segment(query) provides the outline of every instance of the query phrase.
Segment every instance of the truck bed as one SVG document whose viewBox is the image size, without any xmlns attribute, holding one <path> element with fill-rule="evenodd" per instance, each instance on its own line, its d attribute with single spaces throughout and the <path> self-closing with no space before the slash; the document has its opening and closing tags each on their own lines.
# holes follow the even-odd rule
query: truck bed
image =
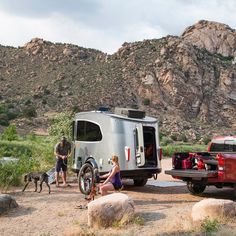
<svg viewBox="0 0 236 236">
<path fill-rule="evenodd" d="M 171 170 L 166 170 L 165 173 L 166 174 L 178 177 L 182 177 L 197 178 L 204 178 L 217 177 L 218 173 L 216 170 L 185 170 L 181 170 L 173 169 Z"/>
</svg>

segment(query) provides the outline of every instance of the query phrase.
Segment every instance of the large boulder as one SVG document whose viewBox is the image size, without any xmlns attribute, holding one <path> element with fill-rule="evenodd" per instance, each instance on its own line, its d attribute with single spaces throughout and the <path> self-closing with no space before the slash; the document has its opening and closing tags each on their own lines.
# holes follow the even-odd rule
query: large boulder
<svg viewBox="0 0 236 236">
<path fill-rule="evenodd" d="M 134 215 L 134 203 L 132 199 L 126 195 L 121 193 L 112 193 L 114 194 L 107 195 L 93 201 L 88 204 L 88 225 L 94 227 L 108 227 L 117 222 L 121 223 L 122 224 L 126 223 L 133 219 Z"/>
<path fill-rule="evenodd" d="M 230 200 L 216 199 L 209 198 L 211 199 L 205 199 L 197 203 L 193 206 L 191 215 L 193 221 L 199 221 L 203 220 L 207 218 L 213 219 L 216 218 L 227 217 L 231 217 L 236 215 L 236 210 L 235 203 L 232 201 Z"/>
<path fill-rule="evenodd" d="M 15 199 L 9 195 L 5 194 L 0 194 L 0 214 L 12 208 L 14 208 L 18 207 L 18 205 Z"/>
</svg>

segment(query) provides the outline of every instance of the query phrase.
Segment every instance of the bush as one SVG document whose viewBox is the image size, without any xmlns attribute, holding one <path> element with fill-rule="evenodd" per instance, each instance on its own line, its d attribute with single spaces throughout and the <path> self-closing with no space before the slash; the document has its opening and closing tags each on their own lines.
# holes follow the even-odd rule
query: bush
<svg viewBox="0 0 236 236">
<path fill-rule="evenodd" d="M 51 125 L 49 129 L 49 134 L 53 136 L 57 139 L 63 135 L 67 136 L 69 139 L 72 135 L 72 126 L 71 128 L 72 122 L 72 115 L 68 113 L 60 113 L 51 121 Z"/>
<path fill-rule="evenodd" d="M 162 146 L 162 152 L 164 157 L 170 157 L 176 152 L 193 152 L 197 151 L 199 152 L 208 150 L 206 145 L 185 145 L 187 144 L 183 145 L 174 144 L 172 145 Z"/>
<path fill-rule="evenodd" d="M 0 114 L 0 125 L 4 126 L 8 126 L 9 124 L 8 118 L 6 114 Z"/>
<path fill-rule="evenodd" d="M 13 141 L 13 140 L 17 140 L 18 138 L 18 136 L 16 130 L 16 126 L 11 124 L 11 125 L 8 126 L 4 131 L 1 138 L 4 140 Z"/>
<path fill-rule="evenodd" d="M 0 124 L 3 125 L 7 126 L 8 125 L 8 121 L 14 119 L 19 115 L 17 111 L 10 111 L 11 108 L 14 108 L 14 105 L 12 104 L 1 104 L 0 107 Z"/>
<path fill-rule="evenodd" d="M 211 219 L 207 218 L 201 223 L 201 227 L 203 231 L 207 233 L 211 233 L 217 231 L 218 231 L 219 227 L 219 221 L 216 219 Z"/>
<path fill-rule="evenodd" d="M 30 118 L 38 116 L 37 115 L 37 113 L 35 107 L 28 107 L 30 108 L 25 108 L 23 111 L 23 116 L 27 118 Z"/>
<path fill-rule="evenodd" d="M 150 105 L 150 99 L 146 98 L 143 100 L 143 105 L 147 106 Z"/>
<path fill-rule="evenodd" d="M 54 166 L 55 162 L 53 151 L 54 151 L 54 143 L 53 143 L 48 139 L 41 139 L 37 137 L 32 137 L 32 139 L 30 138 L 26 140 L 22 141 L 0 141 L 0 157 L 6 156 L 7 157 L 15 157 L 19 158 L 23 156 L 32 157 L 37 161 L 38 165 L 37 167 L 35 166 L 34 168 L 41 171 L 45 171 L 48 170 Z"/>
<path fill-rule="evenodd" d="M 21 183 L 22 175 L 25 173 L 30 172 L 35 164 L 35 160 L 26 156 L 22 156 L 22 157 L 17 160 L 19 161 L 11 161 L 4 163 L 0 163 L 0 186 L 6 189 L 10 186 L 17 186 Z"/>
<path fill-rule="evenodd" d="M 11 185 L 16 185 L 20 184 L 21 180 L 23 174 L 33 171 L 47 171 L 52 168 L 55 164 L 55 159 L 53 153 L 53 149 L 54 143 L 51 142 L 50 139 L 39 137 L 35 135 L 28 135 L 25 139 L 21 140 L 13 141 L 0 140 L 0 158 L 4 156 L 11 157 L 15 157 L 20 160 L 17 162 L 11 162 L 0 164 L 0 186 L 6 188 L 7 188 Z"/>
<path fill-rule="evenodd" d="M 203 143 L 206 145 L 208 145 L 211 140 L 211 137 L 207 136 L 203 138 Z"/>
<path fill-rule="evenodd" d="M 177 141 L 178 135 L 176 133 L 172 133 L 174 134 L 170 134 L 172 135 L 170 136 L 172 140 Z"/>
<path fill-rule="evenodd" d="M 173 143 L 173 140 L 167 137 L 163 136 L 161 140 L 161 146 L 165 146 L 169 144 Z"/>
<path fill-rule="evenodd" d="M 187 136 L 185 134 L 181 134 L 179 137 L 179 141 L 188 142 Z"/>
<path fill-rule="evenodd" d="M 6 141 L 0 141 L 0 157 L 5 157 L 3 156 L 10 157 L 19 157 L 24 155 L 28 156 L 32 156 L 32 152 L 30 147 L 27 145 L 21 142 L 15 141 L 10 141 L 12 142 Z"/>
</svg>

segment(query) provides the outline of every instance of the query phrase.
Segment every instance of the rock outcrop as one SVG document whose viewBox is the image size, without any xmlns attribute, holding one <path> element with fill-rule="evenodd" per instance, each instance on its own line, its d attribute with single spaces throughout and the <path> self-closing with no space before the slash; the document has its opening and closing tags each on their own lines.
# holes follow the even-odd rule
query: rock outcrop
<svg viewBox="0 0 236 236">
<path fill-rule="evenodd" d="M 111 226 L 116 223 L 124 224 L 132 220 L 134 216 L 134 203 L 132 199 L 126 195 L 121 193 L 112 193 L 114 194 L 107 195 L 93 201 L 88 204 L 88 225 L 92 227 L 106 227 Z"/>
<path fill-rule="evenodd" d="M 5 194 L 0 194 L 0 214 L 1 214 L 6 211 L 12 208 L 14 208 L 18 207 L 18 205 L 16 201 L 12 196 Z"/>
<path fill-rule="evenodd" d="M 75 45 L 49 42 L 38 38 L 33 39 L 22 48 L 16 48 L 0 46 L 0 104 L 9 107 L 9 111 L 4 113 L 4 109 L 0 109 L 0 124 L 6 125 L 14 113 L 21 117 L 14 121 L 19 129 L 30 132 L 35 128 L 41 128 L 42 123 L 36 123 L 48 112 L 74 111 L 94 110 L 101 106 L 108 106 L 113 110 L 115 106 L 138 108 L 145 111 L 149 115 L 159 117 L 161 130 L 166 136 L 171 137 L 175 140 L 199 141 L 217 134 L 228 135 L 236 132 L 236 122 L 234 118 L 236 114 L 236 68 L 233 57 L 235 53 L 236 43 L 236 31 L 223 24 L 206 21 L 201 21 L 187 29 L 180 37 L 168 36 L 160 39 L 146 40 L 140 42 L 124 43 L 120 49 L 111 56 L 96 50 L 83 48 Z M 26 117 L 30 110 L 35 112 L 30 113 L 37 117 Z M 43 125 L 49 124 L 48 119 Z"/>
<path fill-rule="evenodd" d="M 195 24 L 187 28 L 182 35 L 182 38 L 187 41 L 194 45 L 198 46 L 198 47 L 207 49 L 208 51 L 212 53 L 216 53 L 220 54 L 225 57 L 233 57 L 235 56 L 236 46 L 236 30 L 235 30 L 231 28 L 227 25 L 220 23 L 202 20 Z"/>
<path fill-rule="evenodd" d="M 193 206 L 191 215 L 193 221 L 201 221 L 207 218 L 212 219 L 227 217 L 235 217 L 236 215 L 236 207 L 234 202 L 230 200 L 216 199 L 205 199 L 197 203 Z"/>
</svg>

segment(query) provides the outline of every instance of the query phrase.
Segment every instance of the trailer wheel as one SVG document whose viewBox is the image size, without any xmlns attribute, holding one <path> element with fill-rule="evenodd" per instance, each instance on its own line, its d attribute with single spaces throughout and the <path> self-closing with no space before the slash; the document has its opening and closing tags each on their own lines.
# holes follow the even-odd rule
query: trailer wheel
<svg viewBox="0 0 236 236">
<path fill-rule="evenodd" d="M 147 183 L 147 179 L 133 179 L 135 187 L 136 186 L 143 186 Z"/>
<path fill-rule="evenodd" d="M 92 186 L 94 183 L 94 171 L 92 165 L 88 163 L 85 163 L 81 168 L 78 175 L 78 180 L 79 188 L 82 194 L 88 195 L 91 191 Z"/>
<path fill-rule="evenodd" d="M 199 194 L 203 193 L 206 187 L 206 185 L 200 182 L 196 183 L 197 182 L 187 182 L 187 187 L 190 192 L 191 193 L 195 195 L 199 195 Z"/>
</svg>

